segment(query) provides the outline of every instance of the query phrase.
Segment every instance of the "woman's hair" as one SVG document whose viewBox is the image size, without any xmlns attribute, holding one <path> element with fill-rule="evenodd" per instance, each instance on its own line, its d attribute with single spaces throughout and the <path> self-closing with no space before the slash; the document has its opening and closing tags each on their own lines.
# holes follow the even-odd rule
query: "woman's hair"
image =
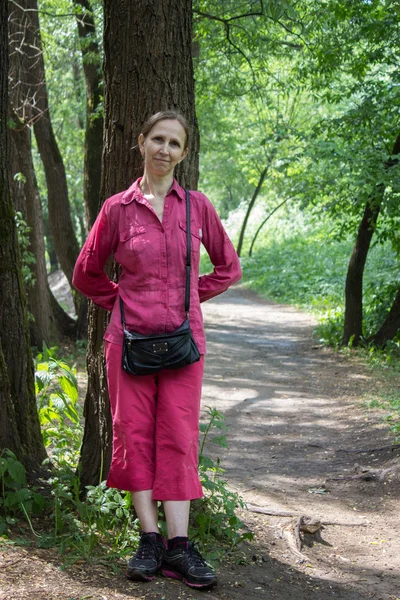
<svg viewBox="0 0 400 600">
<path fill-rule="evenodd" d="M 189 124 L 186 118 L 180 113 L 173 110 L 167 110 L 158 112 L 151 116 L 144 124 L 141 130 L 141 134 L 146 138 L 152 128 L 159 122 L 163 120 L 177 120 L 183 127 L 185 131 L 186 137 L 186 143 L 185 147 L 188 147 L 189 143 Z"/>
</svg>

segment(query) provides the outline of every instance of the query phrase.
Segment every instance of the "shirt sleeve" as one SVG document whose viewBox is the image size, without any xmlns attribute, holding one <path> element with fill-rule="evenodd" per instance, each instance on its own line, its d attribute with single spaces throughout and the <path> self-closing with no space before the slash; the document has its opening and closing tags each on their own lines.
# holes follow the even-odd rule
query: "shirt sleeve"
<svg viewBox="0 0 400 600">
<path fill-rule="evenodd" d="M 115 251 L 118 244 L 118 228 L 116 220 L 112 220 L 111 207 L 110 202 L 106 200 L 78 257 L 74 268 L 73 279 L 73 284 L 76 289 L 89 298 L 96 304 L 111 312 L 118 294 L 118 285 L 110 280 L 104 271 L 105 264 L 110 256 Z"/>
<path fill-rule="evenodd" d="M 199 277 L 199 283 L 198 287 L 200 303 L 206 301 L 226 291 L 229 287 L 241 279 L 242 273 L 239 259 L 235 250 L 211 202 L 204 196 L 205 202 L 205 206 L 202 223 L 202 241 L 208 253 L 214 268 L 212 273 Z"/>
</svg>

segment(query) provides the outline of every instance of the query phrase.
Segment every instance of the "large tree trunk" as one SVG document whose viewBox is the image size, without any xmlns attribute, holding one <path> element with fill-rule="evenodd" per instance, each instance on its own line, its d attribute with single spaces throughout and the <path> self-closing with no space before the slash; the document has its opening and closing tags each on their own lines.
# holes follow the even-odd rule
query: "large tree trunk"
<svg viewBox="0 0 400 600">
<path fill-rule="evenodd" d="M 374 197 L 370 198 L 367 203 L 359 227 L 349 263 L 346 279 L 345 292 L 345 307 L 344 328 L 342 342 L 343 345 L 348 345 L 351 340 L 353 344 L 357 344 L 361 339 L 363 331 L 362 327 L 363 323 L 363 274 L 370 245 L 380 211 L 384 188 L 379 186 Z M 398 164 L 397 156 L 400 152 L 400 133 L 396 139 L 389 158 L 384 165 L 385 169 L 389 169 Z"/>
<path fill-rule="evenodd" d="M 87 231 L 91 228 L 97 216 L 100 199 L 101 169 L 101 162 L 104 124 L 102 103 L 103 87 L 103 76 L 101 66 L 102 59 L 96 32 L 91 3 L 87 0 L 74 0 L 74 4 L 78 7 L 79 11 L 76 16 L 81 48 L 84 74 L 86 85 L 86 119 L 85 142 L 84 171 L 84 198 L 86 223 Z"/>
<path fill-rule="evenodd" d="M 0 273 L 0 450 L 8 446 L 27 467 L 30 478 L 35 478 L 46 455 L 41 435 L 35 399 L 33 362 L 30 347 L 25 300 L 13 207 L 10 197 L 7 169 L 8 148 L 7 137 L 7 113 L 8 99 L 7 95 L 8 63 L 7 31 L 8 11 L 7 2 L 1 2 L 0 7 L 0 73 L 0 261 L 1 266 Z"/>
<path fill-rule="evenodd" d="M 141 157 L 136 145 L 141 126 L 150 115 L 159 110 L 176 108 L 185 114 L 192 126 L 189 157 L 179 165 L 176 175 L 182 185 L 197 189 L 199 140 L 195 112 L 193 72 L 191 58 L 192 26 L 191 0 L 137 0 L 134 4 L 105 0 L 104 9 L 105 131 L 101 196 L 102 200 L 128 187 L 141 172 Z M 109 404 L 104 367 L 103 350 L 103 336 L 107 317 L 102 309 L 91 305 L 89 321 L 88 372 L 89 379 L 85 407 L 85 430 L 80 463 L 82 485 L 97 484 L 100 478 L 106 478 L 110 463 L 112 437 Z"/>
</svg>

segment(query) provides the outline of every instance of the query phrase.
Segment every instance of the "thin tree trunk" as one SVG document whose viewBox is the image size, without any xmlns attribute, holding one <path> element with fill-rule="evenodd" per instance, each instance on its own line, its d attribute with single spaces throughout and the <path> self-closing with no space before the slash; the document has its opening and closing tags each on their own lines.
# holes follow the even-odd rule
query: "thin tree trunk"
<svg viewBox="0 0 400 600">
<path fill-rule="evenodd" d="M 362 220 L 361 220 L 349 263 L 346 279 L 345 290 L 345 310 L 344 327 L 342 345 L 348 345 L 351 341 L 355 346 L 359 342 L 362 336 L 363 305 L 362 301 L 363 287 L 363 275 L 366 261 L 371 241 L 380 211 L 380 201 L 371 199 L 365 208 Z"/>
<path fill-rule="evenodd" d="M 41 435 L 35 397 L 33 360 L 30 347 L 26 308 L 26 301 L 24 293 L 13 206 L 10 198 L 7 168 L 8 151 L 7 132 L 7 118 L 8 96 L 7 92 L 8 70 L 7 26 L 8 18 L 8 3 L 3 1 L 0 5 L 0 71 L 0 260 L 1 267 L 0 272 L 0 449 L 9 447 L 27 467 L 31 478 L 35 478 L 46 455 Z"/>
<path fill-rule="evenodd" d="M 191 124 L 191 143 L 189 157 L 179 165 L 176 175 L 182 185 L 197 189 L 199 139 L 195 114 L 193 69 L 191 59 L 192 27 L 191 0 L 138 0 L 134 3 L 119 3 L 112 0 L 105 0 L 104 7 L 105 130 L 101 195 L 102 200 L 128 187 L 141 172 L 141 158 L 136 146 L 141 126 L 149 116 L 159 110 L 178 109 L 186 116 Z M 107 476 L 111 457 L 111 423 L 103 354 L 103 334 L 108 318 L 104 311 L 91 305 L 89 319 L 88 372 L 88 388 L 85 404 L 85 431 L 81 455 L 80 469 L 82 486 L 99 483 L 100 474 L 103 479 Z"/>
<path fill-rule="evenodd" d="M 290 199 L 288 198 L 287 198 L 276 206 L 273 210 L 269 212 L 267 216 L 262 222 L 258 228 L 253 238 L 249 251 L 249 255 L 251 258 L 253 249 L 257 238 L 261 230 L 267 222 L 275 213 L 282 206 Z"/>
<path fill-rule="evenodd" d="M 347 345 L 351 342 L 356 345 L 361 339 L 363 331 L 362 327 L 363 323 L 363 274 L 370 245 L 380 211 L 383 192 L 382 185 L 377 190 L 375 198 L 370 198 L 367 203 L 359 227 L 349 263 L 346 279 L 345 292 L 345 307 L 344 328 L 342 342 L 343 345 Z M 398 158 L 390 158 L 396 156 L 400 153 L 400 135 L 398 135 L 392 149 L 391 157 L 385 162 L 385 168 L 388 169 L 398 164 Z"/>
<path fill-rule="evenodd" d="M 93 15 L 93 10 L 89 0 L 74 0 L 74 4 L 78 7 L 79 11 L 76 15 L 82 55 L 83 68 L 86 85 L 86 121 L 84 167 L 84 195 L 86 227 L 89 232 L 95 220 L 99 209 L 101 176 L 101 162 L 103 138 L 103 128 L 104 124 L 102 100 L 103 92 L 103 76 L 101 66 L 102 60 Z"/>
<path fill-rule="evenodd" d="M 254 192 L 251 200 L 249 204 L 244 218 L 239 237 L 237 248 L 237 252 L 238 256 L 241 256 L 242 246 L 243 246 L 244 238 L 248 220 L 255 203 L 260 192 L 265 178 L 268 171 L 269 165 L 268 165 L 262 171 L 256 188 Z"/>
</svg>

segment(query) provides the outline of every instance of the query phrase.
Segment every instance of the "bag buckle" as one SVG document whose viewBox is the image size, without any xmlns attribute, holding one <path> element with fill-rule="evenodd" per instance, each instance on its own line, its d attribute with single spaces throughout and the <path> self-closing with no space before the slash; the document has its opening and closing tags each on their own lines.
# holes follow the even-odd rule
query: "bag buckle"
<svg viewBox="0 0 400 600">
<path fill-rule="evenodd" d="M 163 353 L 168 352 L 169 348 L 168 347 L 168 342 L 161 342 L 157 343 L 153 343 L 153 353 Z"/>
</svg>

